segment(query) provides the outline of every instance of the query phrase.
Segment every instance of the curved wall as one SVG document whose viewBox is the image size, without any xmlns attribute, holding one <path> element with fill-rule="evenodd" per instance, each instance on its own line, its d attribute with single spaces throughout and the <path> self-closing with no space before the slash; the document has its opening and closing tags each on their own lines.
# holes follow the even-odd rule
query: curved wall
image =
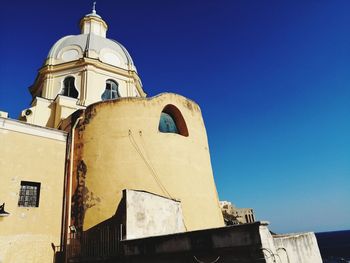
<svg viewBox="0 0 350 263">
<path fill-rule="evenodd" d="M 173 198 L 181 201 L 185 223 L 187 230 L 193 230 L 225 226 L 224 225 L 212 172 L 206 132 L 199 106 L 193 102 L 181 96 L 174 94 L 164 94 L 151 98 L 125 98 L 98 103 L 91 105 L 81 113 L 83 118 L 75 130 L 74 178 L 72 218 L 75 220 L 74 224 L 85 230 L 113 216 L 121 199 L 123 189 L 143 190 L 164 196 Z M 158 131 L 159 120 L 162 111 L 168 104 L 176 106 L 180 110 L 188 128 L 188 137 L 170 133 L 162 133 Z"/>
</svg>

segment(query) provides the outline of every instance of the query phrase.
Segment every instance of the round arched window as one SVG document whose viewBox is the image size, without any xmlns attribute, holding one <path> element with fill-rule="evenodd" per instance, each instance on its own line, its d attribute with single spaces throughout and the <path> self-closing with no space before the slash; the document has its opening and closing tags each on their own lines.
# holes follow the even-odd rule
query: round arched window
<svg viewBox="0 0 350 263">
<path fill-rule="evenodd" d="M 186 123 L 180 111 L 176 106 L 169 104 L 167 105 L 166 105 L 161 113 L 159 123 L 158 130 L 163 133 L 173 133 L 181 135 L 186 137 L 189 136 L 189 135 Z"/>
</svg>

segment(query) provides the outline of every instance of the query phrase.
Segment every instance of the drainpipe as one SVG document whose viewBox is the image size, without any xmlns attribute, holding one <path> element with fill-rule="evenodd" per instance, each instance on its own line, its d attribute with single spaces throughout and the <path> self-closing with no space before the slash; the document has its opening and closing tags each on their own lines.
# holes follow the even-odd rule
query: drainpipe
<svg viewBox="0 0 350 263">
<path fill-rule="evenodd" d="M 67 142 L 65 158 L 65 165 L 64 180 L 63 195 L 62 214 L 61 233 L 60 248 L 60 252 L 64 251 L 63 250 L 64 245 L 65 246 L 67 242 L 66 238 L 67 234 L 66 232 L 67 216 L 67 199 L 68 179 L 68 157 L 70 153 L 71 142 L 70 133 L 67 137 Z"/>
<path fill-rule="evenodd" d="M 68 144 L 66 156 L 69 154 L 69 170 L 70 171 L 66 172 L 65 184 L 64 203 L 64 210 L 63 208 L 64 217 L 63 215 L 64 221 L 62 229 L 63 234 L 61 244 L 61 250 L 63 246 L 64 248 L 64 262 L 67 262 L 68 258 L 67 257 L 67 252 L 68 236 L 70 232 L 69 227 L 71 219 L 71 210 L 72 188 L 72 181 L 73 167 L 74 145 L 74 131 L 76 127 L 79 122 L 83 117 L 78 117 L 75 121 L 70 133 L 70 140 L 68 140 Z M 68 192 L 65 190 L 69 190 Z"/>
<path fill-rule="evenodd" d="M 77 118 L 72 128 L 71 133 L 71 148 L 70 155 L 69 174 L 69 179 L 68 177 L 69 183 L 68 202 L 68 218 L 66 227 L 67 229 L 67 239 L 70 232 L 70 230 L 69 228 L 71 220 L 71 212 L 72 194 L 72 183 L 73 167 L 74 149 L 74 137 L 75 133 L 74 132 L 77 125 L 81 119 L 83 119 L 82 115 L 81 117 Z"/>
</svg>

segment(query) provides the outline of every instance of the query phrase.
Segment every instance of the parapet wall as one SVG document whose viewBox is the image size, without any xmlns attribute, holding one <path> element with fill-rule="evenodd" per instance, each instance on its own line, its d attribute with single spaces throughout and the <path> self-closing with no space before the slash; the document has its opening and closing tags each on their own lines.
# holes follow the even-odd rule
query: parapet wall
<svg viewBox="0 0 350 263">
<path fill-rule="evenodd" d="M 263 221 L 259 229 L 261 240 L 262 248 L 266 262 L 297 263 L 322 263 L 322 259 L 320 253 L 316 238 L 314 233 L 310 232 L 306 233 L 297 233 L 281 235 L 272 235 L 267 227 L 268 223 Z"/>
<path fill-rule="evenodd" d="M 314 233 L 310 232 L 306 233 L 301 233 L 285 235 L 281 235 L 273 236 L 274 243 L 277 251 L 278 256 L 281 258 L 282 262 L 286 262 L 295 263 L 299 262 L 308 263 L 313 263 L 322 262 L 322 260 L 318 246 L 316 238 Z"/>
</svg>

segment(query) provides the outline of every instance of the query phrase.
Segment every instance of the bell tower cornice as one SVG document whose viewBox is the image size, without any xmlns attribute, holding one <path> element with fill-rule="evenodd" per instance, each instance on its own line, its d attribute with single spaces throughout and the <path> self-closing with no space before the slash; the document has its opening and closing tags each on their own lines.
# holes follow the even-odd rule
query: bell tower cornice
<svg viewBox="0 0 350 263">
<path fill-rule="evenodd" d="M 42 80 L 54 73 L 65 72 L 65 71 L 70 72 L 79 72 L 85 70 L 96 71 L 97 69 L 110 72 L 125 77 L 133 79 L 137 89 L 141 97 L 145 97 L 148 95 L 144 91 L 142 87 L 141 81 L 139 76 L 136 72 L 132 70 L 128 70 L 103 63 L 98 60 L 84 57 L 76 61 L 69 62 L 56 65 L 46 65 L 39 69 L 39 73 L 37 78 L 34 84 L 30 89 L 30 91 L 33 97 L 40 92 L 37 91 L 41 86 L 40 84 Z"/>
</svg>

